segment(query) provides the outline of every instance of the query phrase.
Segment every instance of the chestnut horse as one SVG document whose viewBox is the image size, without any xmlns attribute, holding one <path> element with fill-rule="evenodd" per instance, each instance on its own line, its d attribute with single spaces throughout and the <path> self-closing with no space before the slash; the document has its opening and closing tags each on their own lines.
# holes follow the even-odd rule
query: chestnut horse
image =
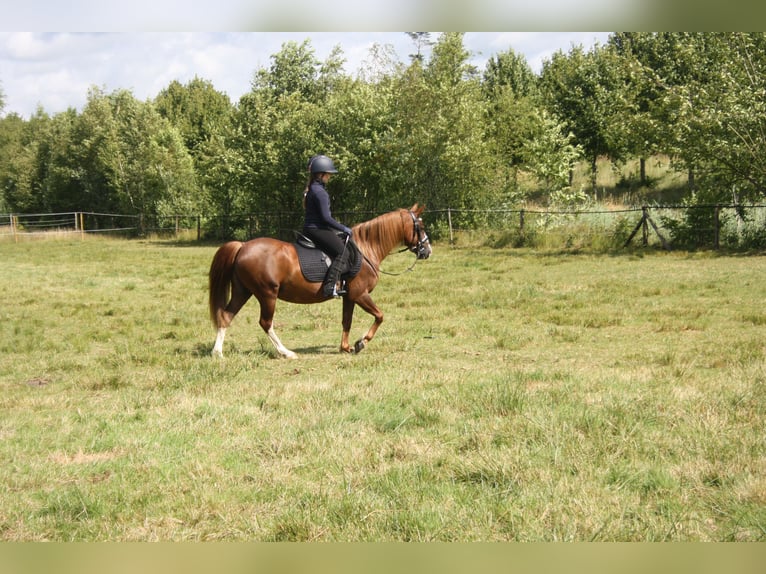
<svg viewBox="0 0 766 574">
<path fill-rule="evenodd" d="M 260 304 L 260 324 L 280 355 L 289 358 L 297 358 L 296 354 L 283 345 L 273 328 L 273 320 L 277 299 L 302 304 L 311 304 L 329 300 L 322 293 L 322 282 L 307 282 L 301 271 L 296 249 L 293 244 L 270 238 L 258 238 L 245 242 L 231 241 L 221 246 L 214 255 L 209 274 L 209 300 L 210 316 L 218 332 L 212 354 L 222 357 L 225 333 L 235 316 L 252 295 Z M 393 248 L 402 243 L 420 259 L 427 259 L 433 250 L 420 217 L 424 209 L 416 204 L 409 210 L 399 209 L 352 227 L 353 239 L 365 259 L 358 273 L 347 282 L 346 293 L 343 297 L 341 352 L 360 352 L 373 337 L 383 320 L 383 315 L 370 296 L 378 281 L 380 264 Z M 355 304 L 374 317 L 374 321 L 364 337 L 357 341 L 352 351 L 349 342 L 349 336 Z"/>
</svg>

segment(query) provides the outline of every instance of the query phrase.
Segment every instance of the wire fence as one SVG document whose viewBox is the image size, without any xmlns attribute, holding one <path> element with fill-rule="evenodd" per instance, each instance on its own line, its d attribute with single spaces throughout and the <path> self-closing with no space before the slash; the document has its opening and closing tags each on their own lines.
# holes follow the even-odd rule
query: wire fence
<svg viewBox="0 0 766 574">
<path fill-rule="evenodd" d="M 766 205 L 743 205 L 649 206 L 580 211 L 531 209 L 462 210 L 449 208 L 430 210 L 423 215 L 431 238 L 457 244 L 468 239 L 495 246 L 616 249 L 632 245 L 668 249 L 737 249 L 766 248 Z M 258 236 L 269 236 L 291 241 L 302 225 L 302 213 L 266 211 L 251 214 L 145 216 L 80 212 L 33 214 L 0 214 L 0 240 L 18 241 L 40 237 L 85 237 L 89 235 L 107 235 L 127 237 L 155 236 L 200 241 L 246 240 Z M 380 214 L 359 211 L 335 212 L 336 218 L 351 226 Z"/>
</svg>

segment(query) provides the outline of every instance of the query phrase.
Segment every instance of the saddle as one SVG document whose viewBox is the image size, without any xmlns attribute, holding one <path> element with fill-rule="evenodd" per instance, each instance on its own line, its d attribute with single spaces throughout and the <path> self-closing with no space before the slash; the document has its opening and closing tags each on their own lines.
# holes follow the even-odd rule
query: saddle
<svg viewBox="0 0 766 574">
<path fill-rule="evenodd" d="M 328 269 L 332 262 L 332 258 L 316 246 L 312 240 L 296 231 L 296 240 L 293 244 L 297 253 L 302 274 L 308 282 L 323 282 Z M 362 261 L 362 255 L 355 243 L 349 240 L 345 247 L 349 251 L 346 263 L 341 270 L 341 279 L 348 280 L 356 276 L 361 269 Z"/>
</svg>

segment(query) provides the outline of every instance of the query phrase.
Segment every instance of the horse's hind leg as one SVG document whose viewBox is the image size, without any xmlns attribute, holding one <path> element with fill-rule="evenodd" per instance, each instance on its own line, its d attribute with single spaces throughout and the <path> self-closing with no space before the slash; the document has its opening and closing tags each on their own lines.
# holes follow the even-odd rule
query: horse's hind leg
<svg viewBox="0 0 766 574">
<path fill-rule="evenodd" d="M 285 347 L 277 335 L 273 327 L 273 318 L 277 300 L 276 297 L 264 297 L 259 299 L 261 310 L 259 323 L 280 355 L 287 358 L 294 359 L 298 358 L 297 354 Z"/>
<path fill-rule="evenodd" d="M 223 344 L 226 332 L 226 328 L 220 326 L 217 331 L 216 340 L 212 352 L 212 356 L 223 358 Z"/>
<path fill-rule="evenodd" d="M 238 312 L 251 296 L 251 293 L 245 289 L 239 281 L 235 279 L 232 283 L 231 292 L 231 298 L 225 309 L 220 315 L 217 321 L 218 325 L 216 340 L 212 352 L 212 356 L 223 357 L 223 345 L 227 329 Z"/>
</svg>

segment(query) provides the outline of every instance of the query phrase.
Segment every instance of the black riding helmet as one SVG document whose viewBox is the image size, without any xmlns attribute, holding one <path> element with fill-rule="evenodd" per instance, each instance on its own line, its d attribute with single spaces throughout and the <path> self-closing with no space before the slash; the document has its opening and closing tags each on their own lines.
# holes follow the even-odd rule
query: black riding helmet
<svg viewBox="0 0 766 574">
<path fill-rule="evenodd" d="M 315 155 L 309 161 L 309 170 L 312 175 L 318 173 L 329 173 L 334 174 L 338 173 L 331 159 L 324 155 Z"/>
</svg>

